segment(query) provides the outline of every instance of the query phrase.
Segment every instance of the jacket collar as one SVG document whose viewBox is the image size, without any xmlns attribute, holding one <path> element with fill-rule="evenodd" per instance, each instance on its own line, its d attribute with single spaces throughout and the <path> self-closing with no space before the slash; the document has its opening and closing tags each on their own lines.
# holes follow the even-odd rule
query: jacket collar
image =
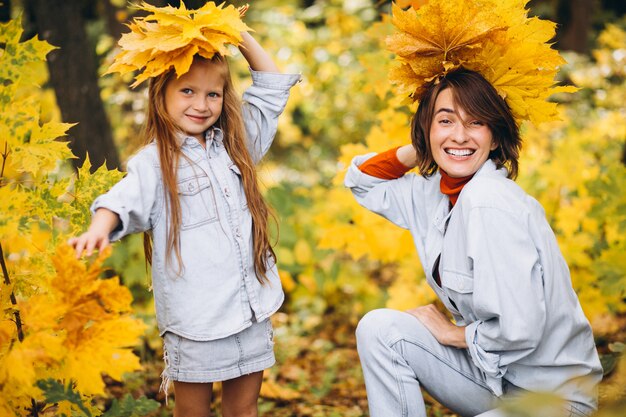
<svg viewBox="0 0 626 417">
<path fill-rule="evenodd" d="M 205 137 L 207 148 L 215 147 L 219 147 L 223 145 L 223 132 L 219 127 L 211 126 L 205 133 Z M 192 147 L 201 146 L 196 138 L 192 136 L 188 136 L 181 132 L 178 132 L 176 135 L 178 141 L 181 146 L 187 146 Z"/>
<path fill-rule="evenodd" d="M 497 169 L 496 165 L 491 159 L 487 159 L 485 162 L 478 170 L 474 175 L 474 177 L 485 176 L 494 175 L 492 174 L 499 175 L 505 177 L 508 175 L 508 171 L 504 168 Z"/>
<path fill-rule="evenodd" d="M 433 222 L 436 228 L 442 233 L 444 233 L 447 222 L 452 212 L 449 206 L 449 199 L 442 194 L 442 197 L 435 212 L 435 216 Z M 498 176 L 507 177 L 508 171 L 504 168 L 497 169 L 496 164 L 489 158 L 476 172 L 468 184 L 472 182 L 475 178 L 483 176 Z M 437 172 L 436 176 L 432 177 L 439 183 L 441 174 Z"/>
</svg>

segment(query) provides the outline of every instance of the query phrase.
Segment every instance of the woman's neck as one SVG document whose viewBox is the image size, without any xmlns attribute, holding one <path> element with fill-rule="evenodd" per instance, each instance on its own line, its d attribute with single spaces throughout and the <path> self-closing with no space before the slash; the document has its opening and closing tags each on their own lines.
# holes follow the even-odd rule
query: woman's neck
<svg viewBox="0 0 626 417">
<path fill-rule="evenodd" d="M 449 197 L 450 202 L 452 207 L 455 205 L 461 191 L 465 185 L 472 179 L 474 174 L 464 177 L 459 177 L 457 178 L 449 176 L 445 171 L 440 168 L 439 171 L 441 175 L 440 188 L 441 192 Z"/>
</svg>

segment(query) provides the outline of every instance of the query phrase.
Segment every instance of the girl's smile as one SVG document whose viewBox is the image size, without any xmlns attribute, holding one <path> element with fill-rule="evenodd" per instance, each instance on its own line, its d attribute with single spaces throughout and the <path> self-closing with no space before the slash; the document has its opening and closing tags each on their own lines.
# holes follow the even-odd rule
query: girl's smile
<svg viewBox="0 0 626 417">
<path fill-rule="evenodd" d="M 439 93 L 435 103 L 435 114 L 432 121 L 430 131 L 430 145 L 433 158 L 439 167 L 452 177 L 462 177 L 473 175 L 489 157 L 490 152 L 498 147 L 493 140 L 491 130 L 485 123 L 470 116 L 461 108 L 455 104 L 451 89 L 447 88 Z"/>
</svg>

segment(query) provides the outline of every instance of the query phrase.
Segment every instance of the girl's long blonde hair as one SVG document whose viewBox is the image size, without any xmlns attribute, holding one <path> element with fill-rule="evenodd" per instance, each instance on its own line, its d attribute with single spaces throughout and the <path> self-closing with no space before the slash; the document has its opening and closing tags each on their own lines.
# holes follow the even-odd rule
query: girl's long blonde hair
<svg viewBox="0 0 626 417">
<path fill-rule="evenodd" d="M 267 275 L 268 265 L 277 258 L 270 243 L 268 225 L 270 217 L 275 218 L 264 199 L 259 188 L 255 165 L 246 147 L 247 139 L 243 121 L 241 101 L 234 88 L 227 60 L 223 56 L 216 55 L 210 60 L 221 73 L 224 81 L 223 108 L 220 116 L 215 125 L 222 130 L 224 147 L 233 161 L 240 170 L 246 199 L 252 218 L 254 257 L 254 265 L 257 278 L 262 284 L 268 280 Z M 182 271 L 182 261 L 180 249 L 181 210 L 177 186 L 177 172 L 180 158 L 185 158 L 176 135 L 179 130 L 165 109 L 165 92 L 168 81 L 176 75 L 172 70 L 150 80 L 147 115 L 142 134 L 144 145 L 155 141 L 158 151 L 163 181 L 168 222 L 166 252 L 175 254 L 179 267 L 178 274 Z M 152 239 L 150 233 L 144 233 L 144 250 L 147 261 L 151 263 L 152 253 Z M 166 256 L 166 262 L 170 262 L 170 256 Z M 197 56 L 193 60 L 205 59 Z"/>
</svg>

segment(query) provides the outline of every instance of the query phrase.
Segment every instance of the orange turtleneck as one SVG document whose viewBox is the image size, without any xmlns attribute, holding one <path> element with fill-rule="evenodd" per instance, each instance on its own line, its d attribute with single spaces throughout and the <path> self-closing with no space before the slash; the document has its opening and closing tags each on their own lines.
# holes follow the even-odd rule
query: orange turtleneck
<svg viewBox="0 0 626 417">
<path fill-rule="evenodd" d="M 440 188 L 441 192 L 449 197 L 450 202 L 453 207 L 455 205 L 460 193 L 462 189 L 472 178 L 473 174 L 469 176 L 457 178 L 452 177 L 447 174 L 444 170 L 440 168 L 439 171 L 441 175 Z"/>
<path fill-rule="evenodd" d="M 372 157 L 359 166 L 360 171 L 368 175 L 387 180 L 396 179 L 401 177 L 412 168 L 406 166 L 399 161 L 396 154 L 399 147 L 395 147 Z"/>
<path fill-rule="evenodd" d="M 367 160 L 358 168 L 364 173 L 379 178 L 388 180 L 400 178 L 411 169 L 400 162 L 396 155 L 397 147 L 381 153 Z M 444 170 L 438 169 L 441 175 L 440 188 L 441 192 L 449 197 L 452 206 L 454 206 L 463 187 L 466 183 L 470 181 L 473 175 L 460 178 L 456 178 L 450 177 Z"/>
</svg>

